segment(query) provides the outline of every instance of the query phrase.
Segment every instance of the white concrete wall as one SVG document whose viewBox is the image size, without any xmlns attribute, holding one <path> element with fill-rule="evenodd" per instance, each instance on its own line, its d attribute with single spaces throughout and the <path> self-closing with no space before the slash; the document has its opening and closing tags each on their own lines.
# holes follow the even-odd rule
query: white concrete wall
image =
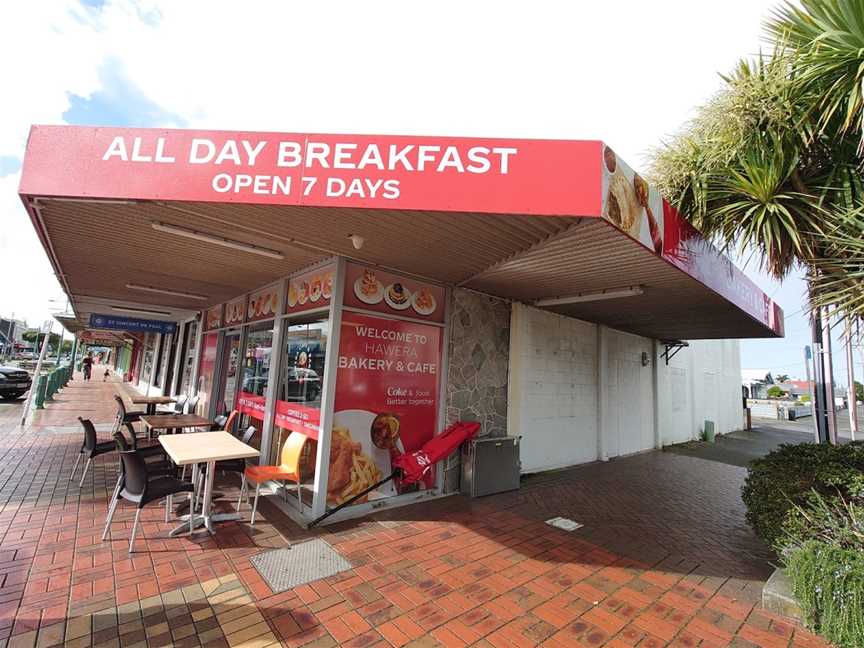
<svg viewBox="0 0 864 648">
<path fill-rule="evenodd" d="M 739 348 L 737 340 L 695 341 L 679 352 L 667 366 L 660 356 L 664 347 L 659 344 L 656 359 L 652 340 L 521 305 L 513 305 L 511 325 L 508 412 L 508 434 L 521 436 L 522 472 L 534 472 L 623 455 L 700 437 L 705 419 L 714 420 L 717 434 L 727 433 L 742 427 Z M 656 397 L 653 374 L 655 361 L 657 374 Z M 643 365 L 643 352 L 648 362 Z"/>
<path fill-rule="evenodd" d="M 510 364 L 508 400 L 508 434 L 524 436 L 520 446 L 523 473 L 593 461 L 598 457 L 596 404 L 598 395 L 597 384 L 597 326 L 514 303 L 511 318 Z"/>
<path fill-rule="evenodd" d="M 735 380 L 740 374 L 740 351 L 738 340 L 699 340 L 690 342 L 690 346 L 681 350 L 666 367 L 665 361 L 660 360 L 658 385 L 661 406 L 659 418 L 662 444 L 667 445 L 691 440 L 700 437 L 706 419 L 714 421 L 716 434 L 723 434 L 742 428 L 742 404 L 740 379 Z"/>
</svg>

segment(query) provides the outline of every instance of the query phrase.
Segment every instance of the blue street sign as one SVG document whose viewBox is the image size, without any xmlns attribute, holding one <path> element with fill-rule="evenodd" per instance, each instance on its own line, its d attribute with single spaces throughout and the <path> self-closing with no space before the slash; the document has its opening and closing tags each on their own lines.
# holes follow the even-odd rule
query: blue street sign
<svg viewBox="0 0 864 648">
<path fill-rule="evenodd" d="M 177 323 L 169 321 L 151 320 L 100 314 L 93 313 L 90 318 L 90 325 L 92 328 L 154 333 L 171 334 L 175 333 Z"/>
</svg>

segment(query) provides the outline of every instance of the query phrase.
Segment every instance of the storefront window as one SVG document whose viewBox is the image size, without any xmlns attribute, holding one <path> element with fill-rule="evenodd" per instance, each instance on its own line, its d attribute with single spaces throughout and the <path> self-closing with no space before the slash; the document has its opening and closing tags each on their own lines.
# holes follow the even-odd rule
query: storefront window
<svg viewBox="0 0 864 648">
<path fill-rule="evenodd" d="M 166 389 L 167 387 L 165 380 L 170 364 L 171 351 L 173 339 L 173 334 L 162 335 L 161 358 L 158 370 L 158 377 L 156 383 L 160 388 Z"/>
<path fill-rule="evenodd" d="M 144 347 L 143 367 L 142 372 L 140 375 L 140 381 L 152 383 L 153 374 L 152 376 L 155 356 L 155 349 L 157 334 L 151 334 L 147 333 L 145 338 Z"/>
<path fill-rule="evenodd" d="M 243 352 L 243 361 L 240 392 L 237 398 L 237 409 L 241 412 L 240 429 L 244 429 L 250 425 L 254 425 L 259 431 L 263 430 L 263 422 L 266 392 L 269 376 L 273 337 L 272 322 L 263 325 L 259 325 L 249 329 L 247 333 L 246 342 Z M 256 440 L 260 440 L 260 436 L 256 434 Z"/>
<path fill-rule="evenodd" d="M 223 344 L 222 369 L 220 374 L 222 378 L 221 393 L 221 401 L 218 411 L 225 413 L 229 412 L 234 408 L 237 389 L 237 377 L 238 361 L 240 345 L 240 333 L 234 334 L 226 334 Z"/>
<path fill-rule="evenodd" d="M 186 326 L 184 336 L 184 351 L 183 364 L 181 369 L 182 375 L 179 394 L 188 394 L 192 377 L 194 362 L 195 350 L 195 346 L 197 338 L 197 329 L 198 325 L 197 321 L 192 321 Z"/>
<path fill-rule="evenodd" d="M 198 396 L 201 398 L 196 411 L 190 413 L 202 413 L 206 416 L 210 410 L 209 406 L 213 391 L 213 381 L 215 370 L 219 336 L 218 332 L 211 332 L 204 336 L 199 367 L 198 380 Z"/>
<path fill-rule="evenodd" d="M 314 459 L 320 421 L 320 412 L 327 344 L 330 331 L 329 319 L 319 319 L 304 323 L 291 324 L 287 331 L 275 412 L 276 441 L 271 448 L 271 462 L 277 462 L 282 444 L 288 435 L 295 431 L 306 435 L 311 441 L 305 445 L 303 463 L 301 470 L 305 478 L 314 473 Z"/>
</svg>

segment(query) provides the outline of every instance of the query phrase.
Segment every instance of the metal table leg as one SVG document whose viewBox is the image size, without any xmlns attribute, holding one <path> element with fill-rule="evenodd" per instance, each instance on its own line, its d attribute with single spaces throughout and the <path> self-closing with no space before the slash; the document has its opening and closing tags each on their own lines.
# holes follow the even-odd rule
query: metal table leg
<svg viewBox="0 0 864 648">
<path fill-rule="evenodd" d="M 195 516 L 195 503 L 196 499 L 195 486 L 198 481 L 198 476 L 199 468 L 198 464 L 192 464 L 192 478 L 193 490 L 189 495 L 190 516 L 184 516 L 184 522 L 169 532 L 169 537 L 174 537 L 187 531 L 191 534 L 196 527 L 200 526 L 203 522 L 202 516 Z"/>
</svg>

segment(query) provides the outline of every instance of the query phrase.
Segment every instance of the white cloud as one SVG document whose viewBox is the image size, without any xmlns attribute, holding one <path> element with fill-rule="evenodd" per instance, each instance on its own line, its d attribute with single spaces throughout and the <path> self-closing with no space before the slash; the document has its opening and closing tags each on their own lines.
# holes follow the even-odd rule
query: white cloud
<svg viewBox="0 0 864 648">
<path fill-rule="evenodd" d="M 428 3 L 388 0 L 379 2 L 241 3 L 234 1 L 134 2 L 110 1 L 98 12 L 73 2 L 6 3 L 0 10 L 0 56 L 4 62 L 5 96 L 0 131 L 0 155 L 22 155 L 30 123 L 61 123 L 70 92 L 85 97 L 99 89 L 99 68 L 108 60 L 118 61 L 131 81 L 150 99 L 191 126 L 224 129 L 605 139 L 637 167 L 644 153 L 687 119 L 692 108 L 720 86 L 716 73 L 728 70 L 740 56 L 758 51 L 761 23 L 774 0 L 732 0 L 721 4 L 679 0 L 659 2 L 469 2 L 450 0 Z M 0 312 L 26 312 L 34 321 L 44 316 L 46 295 L 59 291 L 15 192 L 16 179 L 9 175 L 0 182 L 3 233 L 0 242 L 0 274 L 22 266 L 38 268 L 30 289 L 4 292 Z"/>
<path fill-rule="evenodd" d="M 157 29 L 135 22 L 133 12 L 112 3 L 105 11 L 109 48 L 122 59 L 129 75 L 158 104 L 200 126 L 239 129 L 606 139 L 635 164 L 643 152 L 685 120 L 691 108 L 720 85 L 716 72 L 728 70 L 738 57 L 758 51 L 761 22 L 771 1 L 738 0 L 714 4 L 677 1 L 660 3 L 472 2 L 445 1 L 425 4 L 393 1 L 371 3 L 343 2 L 247 4 L 241 12 L 235 2 L 176 2 L 159 5 L 161 20 Z"/>
</svg>

